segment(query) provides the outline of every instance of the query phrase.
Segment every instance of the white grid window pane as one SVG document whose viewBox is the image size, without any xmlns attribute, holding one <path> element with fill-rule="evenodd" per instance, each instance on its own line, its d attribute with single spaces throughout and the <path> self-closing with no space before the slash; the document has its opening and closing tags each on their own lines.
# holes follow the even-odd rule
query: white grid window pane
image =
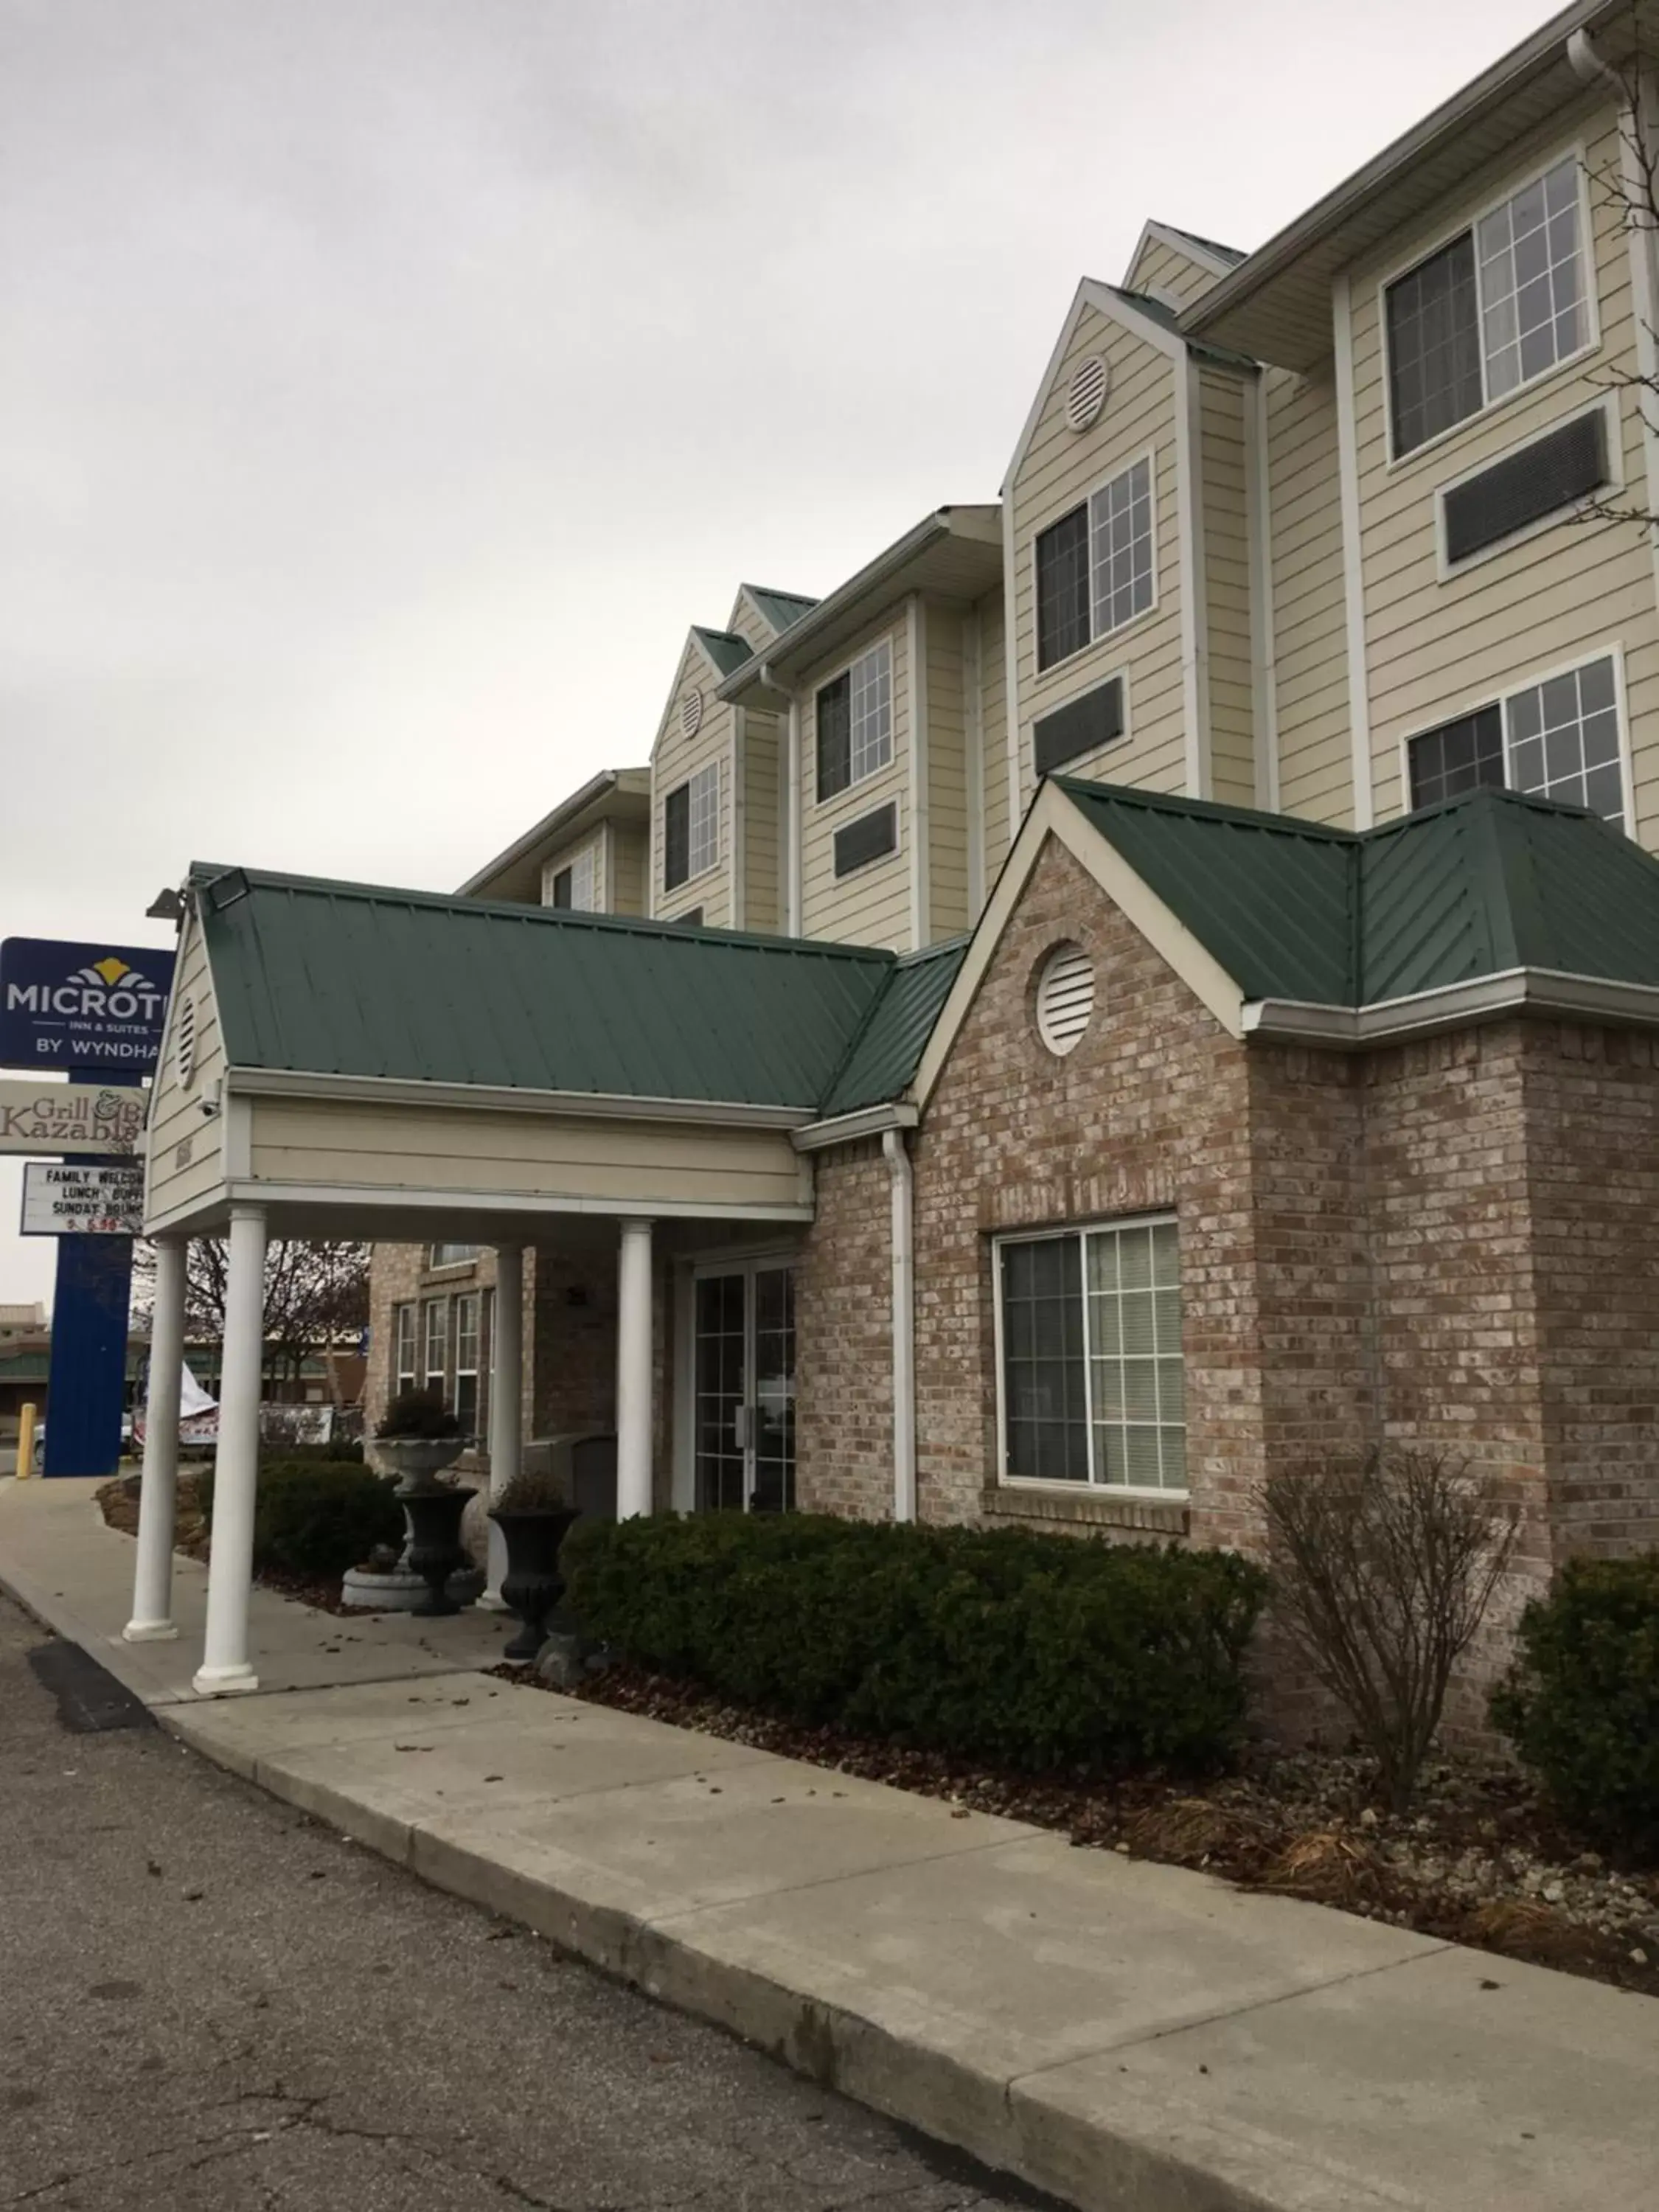
<svg viewBox="0 0 1659 2212">
<path fill-rule="evenodd" d="M 1143 459 L 1092 495 L 1090 503 L 1091 555 L 1092 581 L 1092 634 L 1097 640 L 1121 627 L 1152 605 L 1153 593 L 1152 485 L 1150 459 Z"/>
<path fill-rule="evenodd" d="M 446 1388 L 447 1370 L 447 1315 L 446 1301 L 428 1302 L 424 1311 L 424 1386 L 442 1393 Z"/>
<path fill-rule="evenodd" d="M 590 847 L 575 856 L 569 866 L 570 888 L 568 904 L 573 910 L 592 912 L 598 907 L 598 872 L 596 848 Z"/>
<path fill-rule="evenodd" d="M 1585 807 L 1619 828 L 1624 827 L 1624 800 L 1614 670 L 1607 658 L 1509 696 L 1504 702 L 1510 784 L 1513 789 Z"/>
<path fill-rule="evenodd" d="M 398 1306 L 394 1315 L 394 1352 L 395 1389 L 399 1391 L 414 1389 L 416 1382 L 416 1310 L 411 1303 Z"/>
<path fill-rule="evenodd" d="M 1487 398 L 1498 398 L 1577 350 L 1587 334 L 1582 267 L 1577 160 L 1571 156 L 1482 220 L 1477 230 Z"/>
<path fill-rule="evenodd" d="M 477 1435 L 479 1406 L 480 1296 L 475 1292 L 459 1297 L 455 1302 L 455 1409 L 465 1435 Z"/>
<path fill-rule="evenodd" d="M 1185 1411 L 1177 1231 L 1173 1221 L 1090 1231 L 1085 1237 L 1094 1481 L 1110 1486 L 1176 1491 L 1186 1490 Z"/>
<path fill-rule="evenodd" d="M 890 642 L 885 639 L 854 663 L 850 672 L 851 781 L 858 781 L 887 765 L 892 758 L 892 680 Z"/>
<path fill-rule="evenodd" d="M 714 763 L 691 778 L 689 786 L 689 874 L 693 877 L 714 866 L 720 858 L 720 784 L 719 763 Z"/>
</svg>

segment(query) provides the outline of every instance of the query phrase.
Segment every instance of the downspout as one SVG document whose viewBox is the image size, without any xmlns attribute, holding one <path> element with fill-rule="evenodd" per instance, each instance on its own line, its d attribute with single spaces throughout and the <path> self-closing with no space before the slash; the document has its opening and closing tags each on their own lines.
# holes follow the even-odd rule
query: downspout
<svg viewBox="0 0 1659 2212">
<path fill-rule="evenodd" d="M 890 1211 L 894 1474 L 893 1518 L 897 1522 L 914 1522 L 917 1506 L 915 1349 L 914 1178 L 904 1130 L 890 1129 L 883 1133 L 883 1151 L 890 1170 Z"/>
</svg>

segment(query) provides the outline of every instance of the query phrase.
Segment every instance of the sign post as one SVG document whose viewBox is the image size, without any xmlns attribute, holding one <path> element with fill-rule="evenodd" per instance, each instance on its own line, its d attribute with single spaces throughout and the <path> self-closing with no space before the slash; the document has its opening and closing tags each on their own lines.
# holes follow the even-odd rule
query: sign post
<svg viewBox="0 0 1659 2212">
<path fill-rule="evenodd" d="M 123 1120 L 120 1098 L 106 1113 L 114 1073 L 133 1080 L 154 1072 L 176 958 L 173 952 L 85 942 L 11 938 L 0 944 L 0 1064 L 62 1073 L 75 1092 L 97 1092 L 86 1106 L 47 1097 L 43 1112 L 47 1127 L 55 1108 L 71 1131 L 67 1141 L 27 1148 L 86 1155 L 119 1166 L 142 1127 L 143 1092 L 139 1093 L 136 1123 L 124 1142 L 113 1133 Z M 132 1240 L 131 1233 L 69 1234 L 59 1237 L 52 1334 L 44 1475 L 107 1476 L 118 1468 L 131 1291 Z M 0 1150 L 23 1151 L 27 1129 L 6 1130 L 3 1098 L 0 1098 Z M 29 1104 L 40 1125 L 42 1092 L 59 1090 L 42 1085 Z M 109 1130 L 113 1141 L 97 1143 L 100 1130 Z"/>
</svg>

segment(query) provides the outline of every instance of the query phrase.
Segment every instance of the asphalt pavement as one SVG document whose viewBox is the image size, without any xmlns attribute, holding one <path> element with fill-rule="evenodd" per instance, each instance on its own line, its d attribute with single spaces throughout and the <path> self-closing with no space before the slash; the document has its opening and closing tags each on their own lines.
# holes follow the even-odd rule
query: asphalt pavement
<svg viewBox="0 0 1659 2212">
<path fill-rule="evenodd" d="M 474 2212 L 494 2204 L 554 2212 L 992 2212 L 1045 2201 L 797 2078 L 714 2029 L 655 2006 L 510 1924 L 438 1893 L 175 1744 L 95 1665 L 0 1596 L 0 2212 Z"/>
</svg>

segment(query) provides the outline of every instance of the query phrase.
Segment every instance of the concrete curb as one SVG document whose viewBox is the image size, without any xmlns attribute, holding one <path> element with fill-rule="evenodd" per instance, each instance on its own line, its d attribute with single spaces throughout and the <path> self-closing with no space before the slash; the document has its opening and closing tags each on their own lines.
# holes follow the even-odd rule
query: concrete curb
<svg viewBox="0 0 1659 2212">
<path fill-rule="evenodd" d="M 1138 2087 L 1110 2133 L 1045 2089 L 1047 2076 L 1064 2067 L 1006 2079 L 913 2035 L 902 2036 L 805 1988 L 762 1973 L 676 1931 L 672 1919 L 654 1923 L 535 1877 L 427 1826 L 363 1804 L 334 1784 L 290 1770 L 282 1759 L 238 1755 L 193 1723 L 202 1711 L 177 1705 L 155 1712 L 159 1725 L 194 1750 L 447 1893 L 533 1929 L 559 1948 L 665 2004 L 724 2028 L 811 2080 L 968 2153 L 986 2165 L 1089 2212 L 1400 2212 L 1401 2197 L 1380 2195 L 1338 2172 L 1286 2172 L 1281 2149 L 1211 2129 L 1192 2112 L 1170 2107 Z"/>
</svg>

